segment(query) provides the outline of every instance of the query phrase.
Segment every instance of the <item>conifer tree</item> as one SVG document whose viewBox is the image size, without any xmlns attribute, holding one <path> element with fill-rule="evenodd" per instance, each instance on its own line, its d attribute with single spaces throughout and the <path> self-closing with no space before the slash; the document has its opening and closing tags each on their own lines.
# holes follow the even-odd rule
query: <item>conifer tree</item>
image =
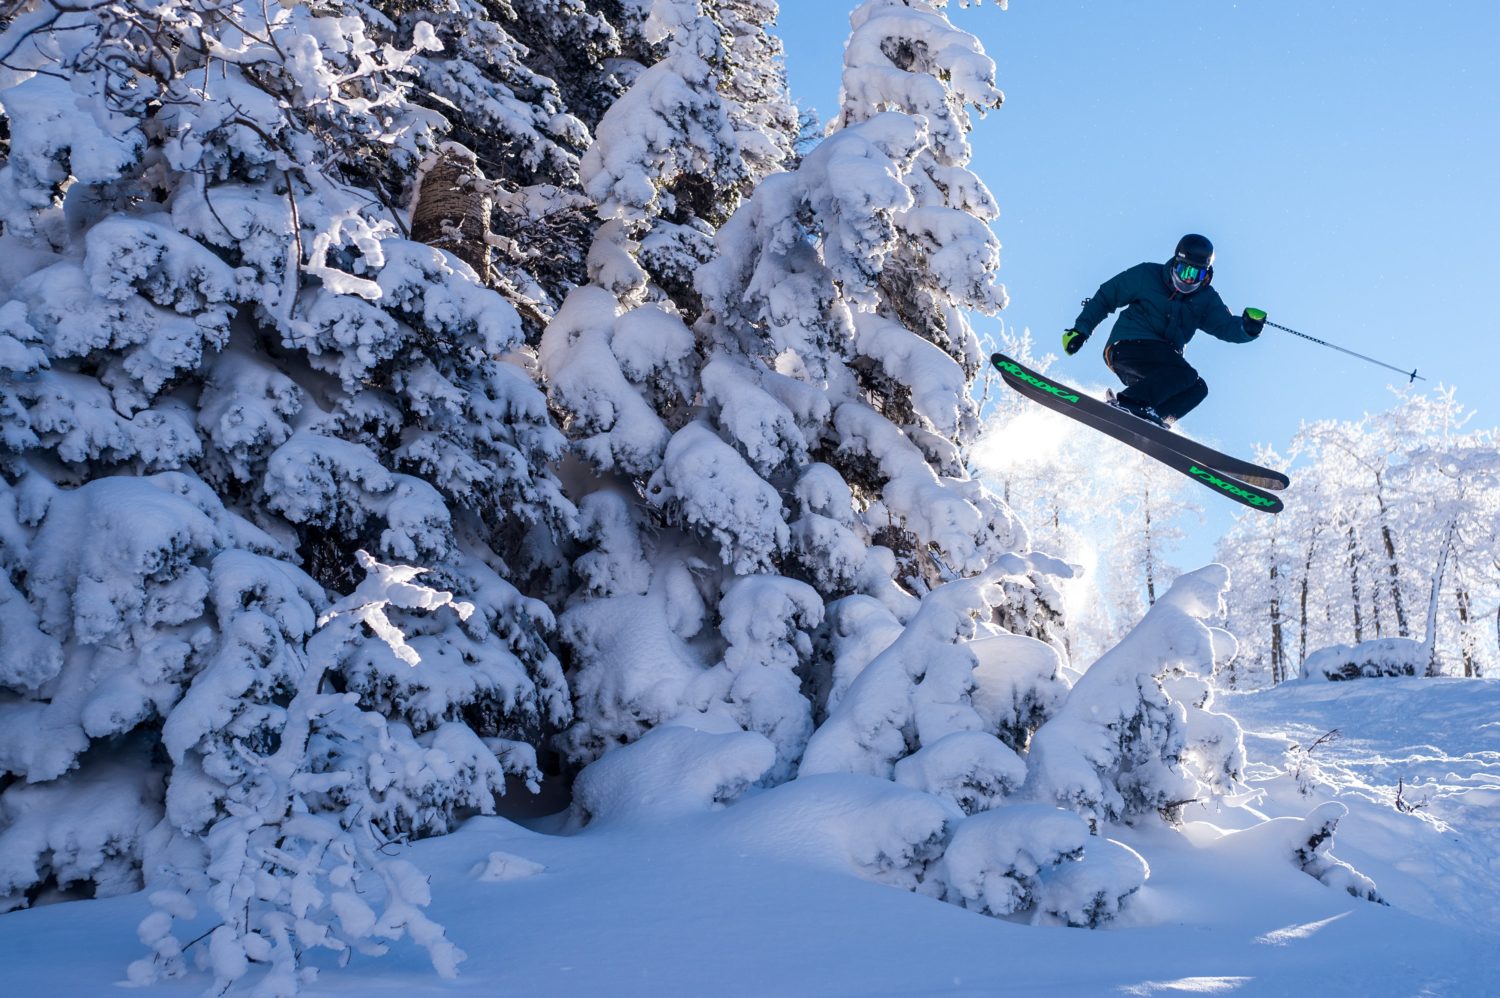
<svg viewBox="0 0 1500 998">
<path fill-rule="evenodd" d="M 586 546 L 574 566 L 581 583 L 561 621 L 580 711 L 564 745 L 571 758 L 585 762 L 684 710 L 704 709 L 732 689 L 776 690 L 783 709 L 762 708 L 760 725 L 805 734 L 807 712 L 794 673 L 776 666 L 777 680 L 759 675 L 772 662 L 799 663 L 807 655 L 808 631 L 821 620 L 822 606 L 806 587 L 735 584 L 735 576 L 772 572 L 786 540 L 778 493 L 696 416 L 717 377 L 694 325 L 703 307 L 695 276 L 714 254 L 714 235 L 748 190 L 789 156 L 795 123 L 779 61 L 779 44 L 767 32 L 775 7 L 766 3 L 660 0 L 628 8 L 620 31 L 632 86 L 601 117 L 580 173 L 603 221 L 588 255 L 589 283 L 572 291 L 541 340 L 541 360 L 551 399 L 587 473 L 573 477 Z M 736 483 L 722 504 L 677 501 L 676 476 Z"/>
<path fill-rule="evenodd" d="M 453 122 L 412 99 L 414 78 L 432 79 L 438 51 L 473 49 L 418 12 L 397 26 L 368 5 L 47 3 L 17 12 L 0 38 L 6 66 L 0 88 L 11 143 L 0 176 L 0 435 L 0 635 L 21 653 L 2 667 L 0 841 L 6 856 L 0 893 L 14 907 L 50 884 L 113 894 L 153 882 L 162 866 L 228 862 L 231 845 L 257 864 L 251 838 L 213 839 L 254 795 L 276 746 L 302 723 L 308 752 L 277 762 L 280 788 L 338 770 L 348 782 L 299 797 L 311 810 L 341 811 L 357 798 L 379 836 L 402 837 L 444 831 L 460 809 L 491 810 L 508 777 L 536 781 L 536 747 L 571 717 L 567 686 L 547 641 L 553 614 L 523 591 L 572 528 L 574 511 L 549 468 L 564 443 L 519 351 L 524 339 L 517 311 L 458 257 L 401 235 L 421 162 L 437 152 Z M 317 639 L 317 617 L 357 584 L 360 549 L 397 572 L 426 570 L 425 580 L 473 609 L 462 616 L 394 608 L 385 618 L 398 643 L 356 629 L 333 656 Z M 510 66 L 539 102 L 535 171 L 567 169 L 567 144 L 582 139 L 545 83 Z M 289 704 L 309 674 L 358 705 L 296 718 Z M 272 942 L 246 922 L 231 929 L 252 961 Z M 480 8 L 466 8 L 476 38 L 487 37 Z M 109 806 L 86 807 L 105 784 Z"/>
</svg>

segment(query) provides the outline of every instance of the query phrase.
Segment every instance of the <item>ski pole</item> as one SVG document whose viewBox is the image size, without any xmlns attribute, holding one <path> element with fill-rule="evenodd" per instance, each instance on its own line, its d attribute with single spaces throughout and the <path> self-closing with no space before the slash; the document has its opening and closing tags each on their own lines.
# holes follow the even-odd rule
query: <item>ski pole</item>
<svg viewBox="0 0 1500 998">
<path fill-rule="evenodd" d="M 1382 367 L 1407 375 L 1410 382 L 1427 379 L 1417 374 L 1415 368 L 1409 372 L 1389 364 L 1334 344 L 1329 343 L 1285 326 L 1267 320 L 1265 324 L 1318 344 L 1346 353 Z"/>
</svg>

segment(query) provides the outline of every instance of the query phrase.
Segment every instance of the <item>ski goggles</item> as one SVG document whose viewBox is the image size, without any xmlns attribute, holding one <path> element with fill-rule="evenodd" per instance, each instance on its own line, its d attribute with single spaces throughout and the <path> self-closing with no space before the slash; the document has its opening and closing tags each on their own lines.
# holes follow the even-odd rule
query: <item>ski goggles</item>
<svg viewBox="0 0 1500 998">
<path fill-rule="evenodd" d="M 1181 283 L 1191 286 L 1202 282 L 1206 277 L 1207 269 L 1184 261 L 1180 261 L 1174 264 L 1173 274 Z"/>
</svg>

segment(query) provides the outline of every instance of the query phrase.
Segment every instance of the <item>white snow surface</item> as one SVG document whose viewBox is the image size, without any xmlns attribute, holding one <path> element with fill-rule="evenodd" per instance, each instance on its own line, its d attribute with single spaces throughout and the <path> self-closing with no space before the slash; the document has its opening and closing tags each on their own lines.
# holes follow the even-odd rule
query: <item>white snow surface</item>
<svg viewBox="0 0 1500 998">
<path fill-rule="evenodd" d="M 439 981 L 420 948 L 399 946 L 379 960 L 356 956 L 344 970 L 328 969 L 304 992 L 309 995 L 776 995 L 1189 995 L 1472 996 L 1500 994 L 1500 968 L 1492 957 L 1500 927 L 1500 721 L 1500 680 L 1385 679 L 1334 683 L 1289 683 L 1271 691 L 1224 695 L 1217 704 L 1245 725 L 1251 804 L 1189 811 L 1179 832 L 1150 821 L 1137 828 L 1114 826 L 1088 844 L 1122 868 L 1149 864 L 1147 883 L 1123 901 L 1119 919 L 1101 931 L 1017 924 L 893 886 L 892 855 L 916 856 L 947 815 L 930 796 L 865 776 L 835 773 L 745 793 L 735 804 L 689 794 L 657 820 L 599 822 L 569 835 L 556 817 L 517 822 L 488 816 L 402 852 L 433 880 L 430 913 L 469 956 L 455 981 Z M 150 905 L 145 894 L 39 906 L 5 915 L 0 936 L 0 994 L 107 995 L 141 949 L 134 929 Z M 1345 810 L 1334 847 L 1340 858 L 1375 880 L 1388 906 L 1361 900 L 1304 874 L 1278 847 L 1287 820 Z M 206 979 L 198 976 L 155 984 L 151 994 L 200 994 Z M 1295 751 L 1334 727 L 1342 733 L 1307 752 Z M 679 728 L 683 742 L 720 737 Z M 1397 780 L 1413 812 L 1395 808 Z M 709 770 L 738 754 L 709 756 Z"/>
</svg>

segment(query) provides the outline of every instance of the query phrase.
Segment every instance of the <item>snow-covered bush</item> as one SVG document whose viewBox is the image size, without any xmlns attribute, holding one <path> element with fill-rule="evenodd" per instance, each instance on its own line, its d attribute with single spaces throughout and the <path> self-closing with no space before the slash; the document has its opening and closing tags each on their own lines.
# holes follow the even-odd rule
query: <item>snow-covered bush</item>
<svg viewBox="0 0 1500 998">
<path fill-rule="evenodd" d="M 354 693 L 324 692 L 328 671 L 369 644 L 381 644 L 413 668 L 422 660 L 388 616 L 387 607 L 434 612 L 446 607 L 467 618 L 474 607 L 411 581 L 421 571 L 384 565 L 359 552 L 369 577 L 350 595 L 325 611 L 303 650 L 285 649 L 284 707 L 261 703 L 261 753 L 237 749 L 238 778 L 225 796 L 221 817 L 206 811 L 209 824 L 201 835 L 176 835 L 156 842 L 148 878 L 154 912 L 141 923 L 139 937 L 155 954 L 130 966 L 129 979 L 138 986 L 185 973 L 186 948 L 175 922 L 194 924 L 201 906 L 219 921 L 196 954 L 198 965 L 214 975 L 214 993 L 223 993 L 258 965 L 265 965 L 258 992 L 290 996 L 317 974 L 304 963 L 304 953 L 317 947 L 345 953 L 352 948 L 376 955 L 407 934 L 427 950 L 438 973 L 451 978 L 464 955 L 421 910 L 431 901 L 426 879 L 410 862 L 385 856 L 378 820 L 392 798 L 427 789 L 408 785 L 424 752 L 412 742 L 391 737 L 384 717 L 360 709 Z M 225 722 L 215 703 L 187 701 L 171 717 L 165 739 L 180 765 L 182 727 Z M 393 757 L 388 782 L 374 780 L 356 764 L 378 754 Z"/>
<path fill-rule="evenodd" d="M 0 799 L 0 907 L 7 910 L 25 903 L 40 884 L 52 883 L 65 890 L 78 884 L 99 898 L 129 893 L 140 888 L 140 860 L 146 841 L 162 817 L 162 773 L 149 764 L 152 747 L 145 738 L 120 739 L 108 752 L 87 753 L 77 768 L 53 781 L 14 784 Z"/>
<path fill-rule="evenodd" d="M 973 705 L 975 658 L 964 643 L 976 633 L 976 619 L 986 612 L 997 589 L 983 580 L 952 582 L 924 596 L 920 607 L 893 642 L 860 671 L 826 719 L 813 734 L 802 761 L 801 773 L 852 772 L 891 778 L 896 763 L 917 749 L 928 747 L 955 733 L 984 731 L 985 721 Z"/>
<path fill-rule="evenodd" d="M 973 814 L 991 807 L 1020 788 L 1026 776 L 1025 762 L 997 738 L 984 732 L 960 731 L 947 735 L 895 763 L 894 778 L 896 782 L 950 800 L 966 814 Z"/>
<path fill-rule="evenodd" d="M 707 811 L 733 802 L 772 767 L 775 749 L 764 736 L 740 730 L 733 723 L 706 715 L 654 727 L 638 740 L 607 755 L 582 770 L 575 784 L 569 824 L 575 829 L 635 819 L 669 820 Z"/>
<path fill-rule="evenodd" d="M 1025 916 L 1035 922 L 1094 928 L 1118 915 L 1122 901 L 1145 883 L 1149 867 L 1136 852 L 1117 842 L 1090 834 L 1087 822 L 1071 812 L 1040 804 L 1014 804 L 976 815 L 959 823 L 934 873 L 948 901 L 996 916 Z"/>
<path fill-rule="evenodd" d="M 1378 638 L 1353 645 L 1335 645 L 1320 649 L 1308 655 L 1301 665 L 1300 678 L 1309 680 L 1336 681 L 1364 678 L 1423 675 L 1430 655 L 1426 643 L 1408 638 Z"/>
<path fill-rule="evenodd" d="M 862 878 L 904 889 L 932 893 L 931 872 L 963 814 L 950 802 L 882 779 L 854 774 L 825 774 L 799 778 L 748 798 L 726 812 L 721 826 L 728 836 L 758 847 L 793 841 L 804 856 L 822 858 Z"/>
<path fill-rule="evenodd" d="M 1218 655 L 1233 646 L 1203 622 L 1221 612 L 1221 597 L 1230 580 L 1223 566 L 1212 565 L 1180 577 L 1125 639 L 1085 671 L 1055 715 L 1042 725 L 1031 742 L 1027 791 L 1033 796 L 1077 811 L 1095 824 L 1131 819 L 1157 811 L 1171 818 L 1188 801 L 1233 789 L 1243 763 L 1243 746 L 1238 727 L 1230 717 L 1209 713 L 1204 692 Z M 1182 676 L 1197 678 L 1185 688 L 1195 695 L 1185 702 L 1172 698 L 1167 685 Z"/>
<path fill-rule="evenodd" d="M 1023 634 L 995 634 L 969 642 L 967 646 L 977 659 L 974 675 L 976 687 L 971 696 L 975 708 L 985 720 L 985 727 L 1016 752 L 1026 751 L 1035 730 L 1058 709 L 1071 687 L 1065 675 L 1063 658 L 1053 646 Z"/>
</svg>

